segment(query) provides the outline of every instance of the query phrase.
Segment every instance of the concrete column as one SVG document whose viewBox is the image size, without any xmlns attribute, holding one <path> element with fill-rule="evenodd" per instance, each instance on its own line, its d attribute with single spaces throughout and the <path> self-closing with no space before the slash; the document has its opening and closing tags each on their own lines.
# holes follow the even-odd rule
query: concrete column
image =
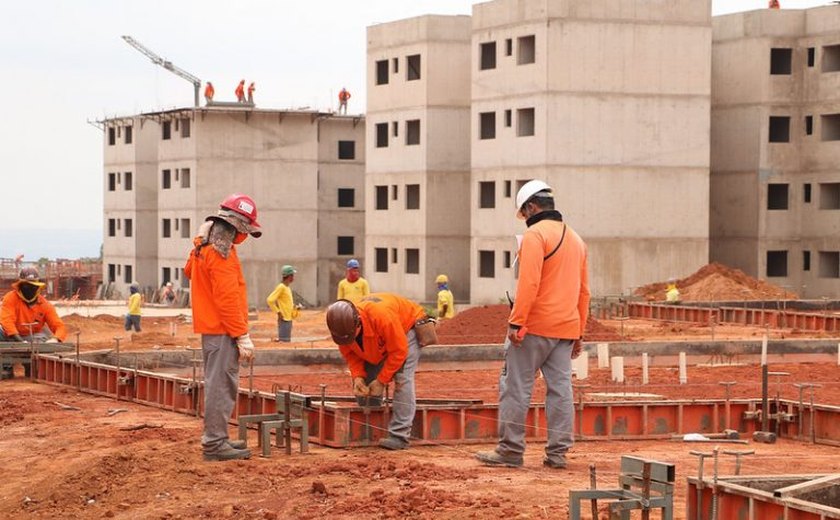
<svg viewBox="0 0 840 520">
<path fill-rule="evenodd" d="M 618 356 L 611 358 L 611 377 L 613 382 L 622 383 L 624 382 L 624 358 L 621 356 Z"/>
<path fill-rule="evenodd" d="M 598 368 L 606 368 L 610 366 L 609 359 L 609 343 L 598 343 L 597 346 L 598 364 Z"/>
<path fill-rule="evenodd" d="M 685 352 L 679 352 L 679 384 L 687 384 L 687 360 Z"/>
<path fill-rule="evenodd" d="M 649 360 L 648 353 L 642 353 L 642 384 L 645 385 L 649 384 Z"/>
<path fill-rule="evenodd" d="M 578 358 L 572 360 L 572 369 L 576 376 L 577 380 L 584 380 L 588 378 L 588 360 L 589 354 L 585 351 L 583 351 Z"/>
</svg>

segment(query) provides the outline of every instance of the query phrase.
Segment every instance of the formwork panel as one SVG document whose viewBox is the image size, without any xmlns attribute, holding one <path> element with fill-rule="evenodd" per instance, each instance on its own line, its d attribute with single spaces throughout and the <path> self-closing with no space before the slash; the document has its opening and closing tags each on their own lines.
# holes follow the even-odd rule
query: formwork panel
<svg viewBox="0 0 840 520">
<path fill-rule="evenodd" d="M 428 435 L 423 438 L 433 441 L 450 440 L 459 440 L 463 438 L 461 415 L 461 410 L 430 409 L 427 413 L 427 418 Z"/>
<path fill-rule="evenodd" d="M 643 434 L 643 417 L 642 408 L 635 406 L 610 406 L 611 416 L 610 433 L 611 435 L 620 437 L 628 435 L 638 436 Z"/>
<path fill-rule="evenodd" d="M 686 404 L 682 406 L 682 418 L 681 433 L 691 432 L 700 433 L 711 433 L 715 430 L 713 419 L 715 406 L 712 404 Z"/>
<path fill-rule="evenodd" d="M 466 417 L 464 433 L 464 438 L 470 440 L 491 439 L 498 435 L 497 413 L 497 409 L 493 408 L 469 408 L 466 412 Z"/>
<path fill-rule="evenodd" d="M 656 435 L 660 435 L 678 432 L 678 409 L 672 405 L 663 405 L 659 406 L 653 405 L 648 407 L 648 420 L 647 431 L 642 433 L 647 433 Z"/>
</svg>

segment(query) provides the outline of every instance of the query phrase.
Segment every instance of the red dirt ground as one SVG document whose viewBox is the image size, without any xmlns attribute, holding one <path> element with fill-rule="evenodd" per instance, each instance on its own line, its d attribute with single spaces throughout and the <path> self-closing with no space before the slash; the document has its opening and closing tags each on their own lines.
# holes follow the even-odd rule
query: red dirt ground
<svg viewBox="0 0 840 520">
<path fill-rule="evenodd" d="M 709 263 L 688 277 L 676 281 L 682 301 L 718 301 L 753 300 L 797 299 L 799 297 L 793 292 L 776 286 L 764 281 L 753 278 L 741 271 L 718 263 Z M 666 281 L 639 287 L 635 292 L 636 296 L 641 296 L 650 301 L 664 301 L 667 285 Z"/>
</svg>

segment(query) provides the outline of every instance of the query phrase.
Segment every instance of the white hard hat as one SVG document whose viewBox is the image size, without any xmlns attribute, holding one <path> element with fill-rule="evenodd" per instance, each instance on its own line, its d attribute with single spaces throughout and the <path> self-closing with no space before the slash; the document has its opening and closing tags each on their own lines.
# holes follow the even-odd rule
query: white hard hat
<svg viewBox="0 0 840 520">
<path fill-rule="evenodd" d="M 543 181 L 541 180 L 531 180 L 523 185 L 519 190 L 515 199 L 516 207 L 516 214 L 517 218 L 523 219 L 525 218 L 521 211 L 524 204 L 536 194 L 542 191 L 547 191 L 551 192 L 552 188 Z"/>
</svg>

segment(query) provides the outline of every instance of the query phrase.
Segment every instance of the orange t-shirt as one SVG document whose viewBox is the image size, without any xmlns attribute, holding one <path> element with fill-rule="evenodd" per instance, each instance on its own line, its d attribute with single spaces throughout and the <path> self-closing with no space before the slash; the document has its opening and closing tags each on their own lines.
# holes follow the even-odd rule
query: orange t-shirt
<svg viewBox="0 0 840 520">
<path fill-rule="evenodd" d="M 34 323 L 31 330 L 33 334 L 40 333 L 46 323 L 55 338 L 62 342 L 67 338 L 67 331 L 62 321 L 58 316 L 53 305 L 39 294 L 34 304 L 30 306 L 21 298 L 17 291 L 18 282 L 12 285 L 13 289 L 4 296 L 0 310 L 0 323 L 6 336 L 17 335 L 26 336 L 30 335 L 30 327 L 23 324 Z"/>
<path fill-rule="evenodd" d="M 199 334 L 222 334 L 235 338 L 248 332 L 248 310 L 246 286 L 235 246 L 232 246 L 228 257 L 224 258 L 210 243 L 200 248 L 200 252 L 196 254 L 197 247 L 192 250 L 183 272 L 191 281 L 191 299 L 194 331 Z M 196 247 L 201 243 L 201 238 L 195 238 Z"/>
</svg>

